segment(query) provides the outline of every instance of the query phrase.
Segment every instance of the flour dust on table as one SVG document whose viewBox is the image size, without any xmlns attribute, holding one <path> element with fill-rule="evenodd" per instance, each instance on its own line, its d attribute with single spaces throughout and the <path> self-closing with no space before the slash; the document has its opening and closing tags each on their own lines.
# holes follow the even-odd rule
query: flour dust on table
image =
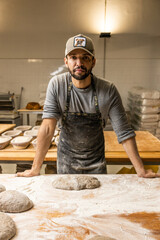
<svg viewBox="0 0 160 240">
<path fill-rule="evenodd" d="M 95 236 L 89 239 L 90 240 L 117 240 L 112 238 L 99 235 L 98 235 L 96 236 Z"/>
<path fill-rule="evenodd" d="M 8 190 L 0 193 L 0 212 L 17 213 L 23 212 L 28 210 L 32 208 L 33 206 L 33 202 L 24 194 L 15 190 Z"/>
<path fill-rule="evenodd" d="M 74 176 L 76 175 L 67 175 L 65 176 L 61 176 L 55 179 L 52 183 L 53 187 L 58 189 L 69 190 L 79 190 L 88 189 L 92 189 L 100 187 L 100 181 L 95 177 L 88 176 L 82 175 Z"/>
<path fill-rule="evenodd" d="M 1 183 L 0 186 L 0 193 L 6 190 L 6 189 Z"/>
<path fill-rule="evenodd" d="M 14 222 L 11 217 L 4 213 L 1 213 L 0 211 L 0 239 L 3 240 L 8 240 L 12 238 L 16 233 L 16 227 Z"/>
</svg>

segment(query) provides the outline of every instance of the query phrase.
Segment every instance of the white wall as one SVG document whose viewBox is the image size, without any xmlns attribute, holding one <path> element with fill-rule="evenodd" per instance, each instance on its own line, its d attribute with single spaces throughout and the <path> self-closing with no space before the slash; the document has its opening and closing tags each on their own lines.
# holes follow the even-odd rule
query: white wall
<svg viewBox="0 0 160 240">
<path fill-rule="evenodd" d="M 49 82 L 50 77 L 50 73 L 56 70 L 59 66 L 63 65 L 65 43 L 68 38 L 78 33 L 83 33 L 88 35 L 93 38 L 96 50 L 97 64 L 93 72 L 100 76 L 103 76 L 103 55 L 104 39 L 99 39 L 99 33 L 104 30 L 104 0 L 67 0 L 0 0 L 0 92 L 8 91 L 20 93 L 20 89 L 23 85 L 24 89 L 22 96 L 22 107 L 26 107 L 27 101 L 39 101 L 40 84 Z M 105 71 L 107 79 L 115 83 L 120 92 L 125 106 L 126 106 L 127 91 L 131 86 L 138 85 L 153 89 L 160 89 L 160 30 L 159 26 L 160 18 L 160 0 L 108 0 L 106 13 L 107 19 L 106 30 L 112 32 L 112 37 L 106 40 L 106 51 L 105 55 L 106 61 Z M 28 59 L 38 59 L 39 61 L 35 63 L 28 62 Z M 32 125 L 35 125 L 33 120 Z"/>
</svg>

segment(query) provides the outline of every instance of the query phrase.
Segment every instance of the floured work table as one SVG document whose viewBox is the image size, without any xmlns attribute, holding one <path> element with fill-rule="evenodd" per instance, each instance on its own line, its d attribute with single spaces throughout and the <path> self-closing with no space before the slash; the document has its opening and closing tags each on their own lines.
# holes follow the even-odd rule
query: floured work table
<svg viewBox="0 0 160 240">
<path fill-rule="evenodd" d="M 13 213 L 7 214 L 15 221 L 17 232 L 13 240 L 88 240 L 96 235 L 100 235 L 117 240 L 160 240 L 160 178 L 151 179 L 141 178 L 134 174 L 126 175 L 117 174 L 92 175 L 98 178 L 101 183 L 100 188 L 77 191 L 73 191 L 54 189 L 52 185 L 53 180 L 60 176 L 55 174 L 49 175 L 42 175 L 34 177 L 26 178 L 17 177 L 13 174 L 0 174 L 0 183 L 6 187 L 6 190 L 16 190 L 25 194 L 33 201 L 34 207 L 26 212 L 18 213 Z"/>
<path fill-rule="evenodd" d="M 150 133 L 146 131 L 136 131 L 136 139 L 139 152 L 142 159 L 145 165 L 160 165 L 160 141 Z M 131 163 L 127 155 L 124 150 L 122 145 L 117 142 L 117 138 L 114 132 L 112 131 L 104 131 L 105 143 L 105 156 L 107 163 L 107 165 L 131 165 Z M 26 149 L 21 150 L 17 150 L 12 147 L 12 145 L 10 145 L 4 149 L 0 150 L 0 162 L 3 163 L 32 163 L 33 160 L 35 155 L 35 151 L 34 147 L 30 144 L 30 146 Z M 53 144 L 48 151 L 45 158 L 44 163 L 51 164 L 52 164 L 52 162 L 57 160 L 57 147 Z"/>
</svg>

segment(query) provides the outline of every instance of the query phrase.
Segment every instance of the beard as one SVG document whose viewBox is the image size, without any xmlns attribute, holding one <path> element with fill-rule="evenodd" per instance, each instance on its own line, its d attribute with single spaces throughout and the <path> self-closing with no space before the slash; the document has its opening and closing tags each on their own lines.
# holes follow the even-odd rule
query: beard
<svg viewBox="0 0 160 240">
<path fill-rule="evenodd" d="M 69 73 L 70 71 L 71 76 L 77 80 L 83 80 L 88 77 L 91 73 L 92 71 L 92 66 L 91 68 L 87 70 L 88 69 L 83 66 L 75 68 L 72 72 L 68 66 Z M 82 75 L 75 74 L 75 73 L 77 69 L 80 69 L 85 70 L 84 74 Z"/>
</svg>

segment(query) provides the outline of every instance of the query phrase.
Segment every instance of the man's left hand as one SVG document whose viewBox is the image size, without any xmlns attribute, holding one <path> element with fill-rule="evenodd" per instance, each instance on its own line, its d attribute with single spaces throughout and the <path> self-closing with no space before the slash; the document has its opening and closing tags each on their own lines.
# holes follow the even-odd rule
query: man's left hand
<svg viewBox="0 0 160 240">
<path fill-rule="evenodd" d="M 139 177 L 148 178 L 155 178 L 160 177 L 160 173 L 156 173 L 152 171 L 154 170 L 150 169 L 145 169 L 145 171 L 141 176 L 140 174 L 138 175 Z"/>
</svg>

